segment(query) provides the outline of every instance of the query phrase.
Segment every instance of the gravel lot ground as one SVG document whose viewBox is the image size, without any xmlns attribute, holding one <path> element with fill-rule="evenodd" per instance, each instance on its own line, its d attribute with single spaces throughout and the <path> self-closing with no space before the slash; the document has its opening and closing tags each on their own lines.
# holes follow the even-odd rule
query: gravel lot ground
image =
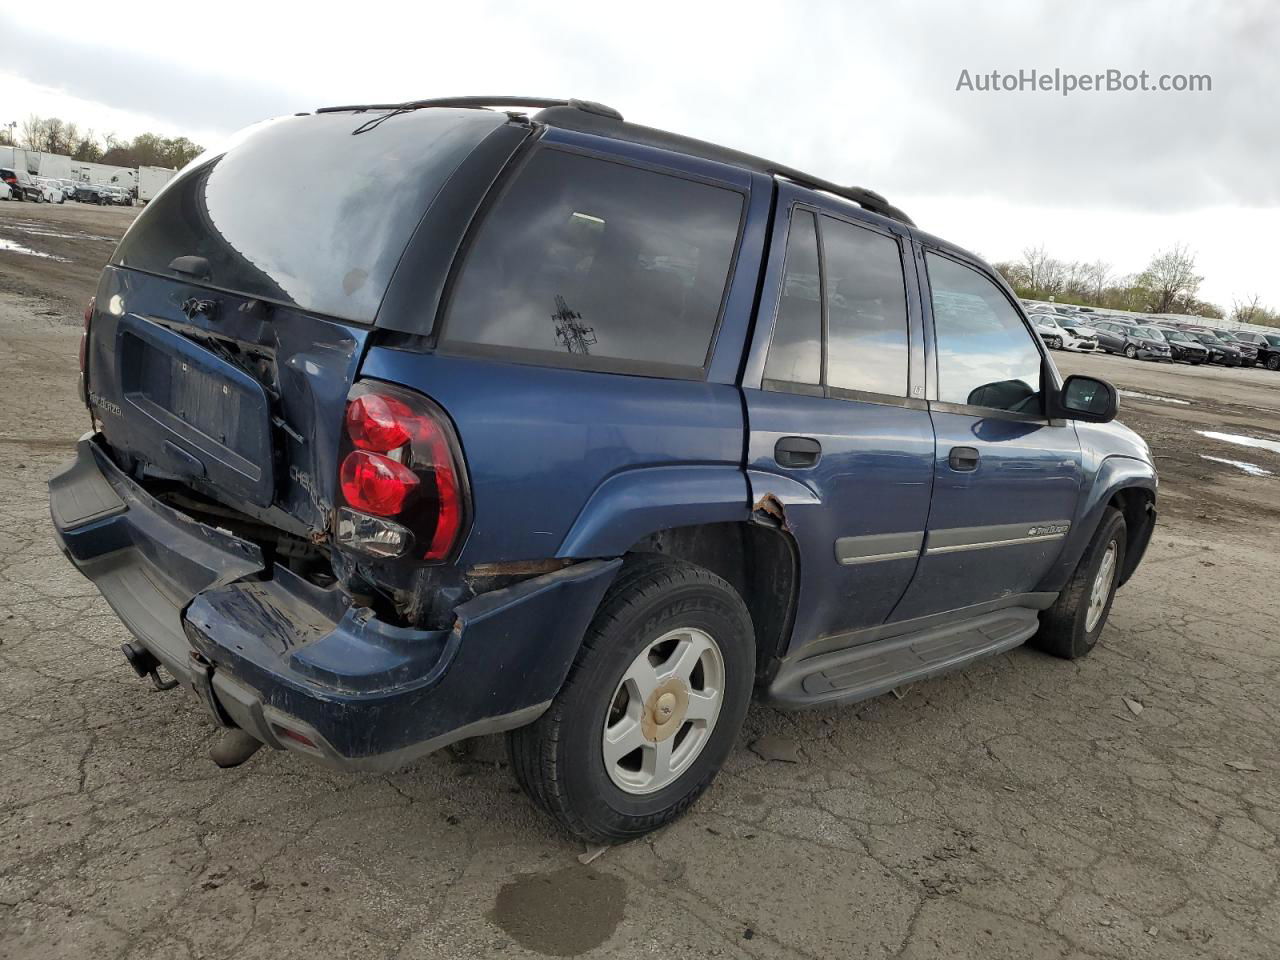
<svg viewBox="0 0 1280 960">
<path fill-rule="evenodd" d="M 1280 374 L 1160 365 L 1058 354 L 1063 370 L 1098 372 L 1127 390 L 1167 399 L 1122 398 L 1122 417 L 1150 440 L 1162 475 L 1161 522 L 1144 566 L 1119 596 L 1100 648 L 1073 665 L 1025 650 L 854 708 L 794 715 L 756 706 L 727 769 L 689 817 L 654 836 L 579 864 L 581 848 L 556 832 L 514 788 L 498 740 L 481 740 L 467 756 L 446 752 L 390 777 L 332 775 L 298 756 L 262 752 L 242 768 L 219 772 L 204 756 L 214 732 L 192 697 L 154 692 L 134 678 L 116 649 L 127 636 L 96 591 L 57 554 L 47 516 L 45 483 L 88 423 L 73 390 L 79 311 L 112 244 L 136 210 L 0 203 L 0 238 L 64 260 L 0 250 L 0 767 L 0 958 L 481 957 L 497 956 L 946 957 L 1274 958 L 1280 954 L 1280 634 L 1275 626 L 1280 559 L 1274 541 L 1280 510 L 1280 453 L 1203 437 L 1201 430 L 1280 440 Z M 794 763 L 761 758 L 751 747 L 768 734 L 795 748 Z M 1272 474 L 1255 476 L 1206 456 L 1250 463 Z"/>
</svg>

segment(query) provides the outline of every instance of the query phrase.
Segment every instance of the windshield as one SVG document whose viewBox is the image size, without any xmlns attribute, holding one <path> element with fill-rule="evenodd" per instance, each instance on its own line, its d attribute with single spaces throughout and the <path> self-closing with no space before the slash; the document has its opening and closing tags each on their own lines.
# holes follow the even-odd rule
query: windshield
<svg viewBox="0 0 1280 960">
<path fill-rule="evenodd" d="M 198 157 L 158 192 L 120 243 L 112 263 L 190 282 L 193 277 L 170 268 L 176 257 L 202 258 L 203 281 L 214 287 L 360 323 L 373 323 L 391 276 L 414 231 L 451 175 L 485 137 L 508 122 L 505 113 L 483 110 L 430 108 L 397 115 L 372 114 L 385 120 L 359 135 L 352 132 L 372 115 L 342 112 L 282 118 L 255 125 L 234 136 L 228 148 Z"/>
<path fill-rule="evenodd" d="M 1195 342 L 1193 338 L 1186 333 L 1181 331 L 1164 330 L 1160 331 L 1166 340 L 1181 342 Z"/>
<path fill-rule="evenodd" d="M 1158 341 L 1164 341 L 1164 336 L 1157 330 L 1153 328 L 1139 326 L 1134 328 L 1134 333 L 1138 336 L 1151 340 Z"/>
</svg>

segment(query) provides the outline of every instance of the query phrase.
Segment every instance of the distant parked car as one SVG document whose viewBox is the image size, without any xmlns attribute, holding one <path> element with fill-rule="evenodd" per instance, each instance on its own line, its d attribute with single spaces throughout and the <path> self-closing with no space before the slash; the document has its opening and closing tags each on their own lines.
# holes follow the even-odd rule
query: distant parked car
<svg viewBox="0 0 1280 960">
<path fill-rule="evenodd" d="M 1145 359 L 1167 361 L 1172 361 L 1172 351 L 1167 341 L 1154 329 L 1133 324 L 1111 320 L 1095 322 L 1093 328 L 1097 333 L 1099 346 L 1108 353 L 1122 354 L 1130 359 Z"/>
<path fill-rule="evenodd" d="M 1097 335 L 1092 328 L 1084 326 L 1069 318 L 1050 314 L 1032 314 L 1030 318 L 1035 326 L 1037 332 L 1048 347 L 1076 352 L 1095 352 L 1099 349 Z"/>
<path fill-rule="evenodd" d="M 1266 345 L 1265 354 L 1260 349 L 1259 361 L 1265 365 L 1267 369 L 1275 371 L 1280 369 L 1280 335 L 1268 334 L 1262 334 L 1262 338 Z"/>
<path fill-rule="evenodd" d="M 131 192 L 125 188 L 115 185 L 105 185 L 102 189 L 106 192 L 110 205 L 131 206 L 135 203 Z"/>
<path fill-rule="evenodd" d="M 1253 366 L 1259 363 L 1261 348 L 1259 342 L 1242 335 L 1243 331 L 1235 331 L 1215 330 L 1214 333 L 1217 337 L 1241 350 L 1244 366 Z M 1262 340 L 1260 334 L 1258 339 Z"/>
<path fill-rule="evenodd" d="M 40 202 L 42 195 L 38 186 L 30 176 L 25 169 L 0 168 L 0 180 L 6 183 L 10 189 L 13 199 Z"/>
<path fill-rule="evenodd" d="M 61 204 L 65 202 L 65 195 L 60 182 L 49 178 L 36 177 L 35 182 L 40 190 L 42 198 L 44 202 Z"/>
<path fill-rule="evenodd" d="M 1172 359 L 1189 363 L 1193 365 L 1200 365 L 1210 360 L 1208 348 L 1196 338 L 1186 331 L 1169 326 L 1161 326 L 1149 328 L 1161 335 L 1170 346 Z"/>
<path fill-rule="evenodd" d="M 76 189 L 75 198 L 78 202 L 105 205 L 111 202 L 102 185 L 89 183 L 79 183 Z"/>
<path fill-rule="evenodd" d="M 1238 342 L 1247 343 L 1256 347 L 1258 351 L 1256 362 L 1271 370 L 1280 370 L 1280 336 L 1260 333 L 1253 331 L 1238 330 L 1231 332 L 1231 336 Z"/>
<path fill-rule="evenodd" d="M 1209 362 L 1221 364 L 1225 366 L 1241 366 L 1245 364 L 1244 353 L 1245 345 L 1234 343 L 1220 337 L 1216 331 L 1205 328 L 1198 328 L 1180 324 L 1180 328 L 1204 345 L 1209 352 Z M 1253 355 L 1256 359 L 1256 348 Z"/>
<path fill-rule="evenodd" d="M 4 181 L 0 181 L 0 200 L 8 200 L 12 199 L 12 193 L 8 184 Z"/>
</svg>

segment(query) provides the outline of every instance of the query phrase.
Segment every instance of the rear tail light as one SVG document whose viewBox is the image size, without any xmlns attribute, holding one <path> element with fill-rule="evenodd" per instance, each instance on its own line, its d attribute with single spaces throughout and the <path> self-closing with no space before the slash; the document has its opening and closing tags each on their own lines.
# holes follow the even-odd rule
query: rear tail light
<svg viewBox="0 0 1280 960">
<path fill-rule="evenodd" d="M 406 466 L 391 458 L 364 450 L 354 450 L 343 460 L 340 476 L 341 488 L 347 503 L 354 508 L 376 516 L 394 516 L 402 512 L 406 501 L 418 485 L 418 476 Z"/>
<path fill-rule="evenodd" d="M 345 418 L 339 481 L 342 499 L 337 518 L 337 542 L 342 545 L 381 557 L 414 555 L 430 563 L 446 560 L 457 547 L 468 515 L 468 494 L 459 445 L 450 422 L 441 409 L 424 396 L 384 384 L 368 381 L 355 384 L 349 397 Z"/>
</svg>

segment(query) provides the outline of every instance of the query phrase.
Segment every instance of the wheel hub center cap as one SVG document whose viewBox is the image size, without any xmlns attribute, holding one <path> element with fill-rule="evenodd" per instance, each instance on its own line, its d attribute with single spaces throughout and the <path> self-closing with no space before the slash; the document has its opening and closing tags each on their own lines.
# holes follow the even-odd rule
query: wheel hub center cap
<svg viewBox="0 0 1280 960">
<path fill-rule="evenodd" d="M 675 734 L 682 726 L 687 712 L 689 697 L 688 688 L 684 681 L 677 677 L 672 677 L 657 686 L 645 703 L 642 725 L 642 731 L 646 739 L 656 743 L 667 739 Z"/>
</svg>

